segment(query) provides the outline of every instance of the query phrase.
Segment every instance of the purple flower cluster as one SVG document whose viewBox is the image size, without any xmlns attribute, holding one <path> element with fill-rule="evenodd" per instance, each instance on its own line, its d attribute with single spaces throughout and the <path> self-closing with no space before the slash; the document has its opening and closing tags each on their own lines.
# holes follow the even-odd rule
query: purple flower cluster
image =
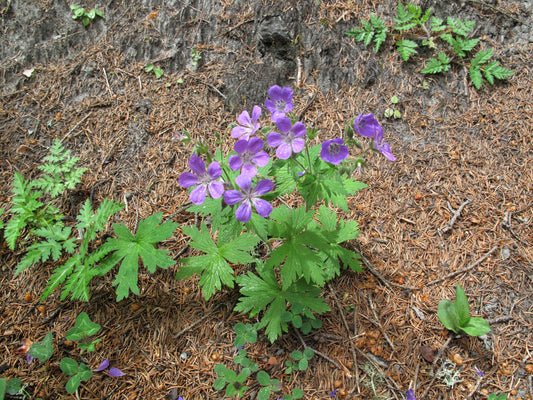
<svg viewBox="0 0 533 400">
<path fill-rule="evenodd" d="M 360 114 L 354 121 L 354 128 L 359 135 L 366 137 L 373 138 L 374 147 L 387 158 L 392 161 L 396 160 L 391 151 L 389 144 L 383 141 L 383 129 L 372 113 L 370 114 Z"/>
</svg>

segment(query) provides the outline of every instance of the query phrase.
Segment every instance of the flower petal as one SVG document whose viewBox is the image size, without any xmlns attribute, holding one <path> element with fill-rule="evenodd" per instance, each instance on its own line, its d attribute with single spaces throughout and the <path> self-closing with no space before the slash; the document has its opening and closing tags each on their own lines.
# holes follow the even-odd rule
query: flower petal
<svg viewBox="0 0 533 400">
<path fill-rule="evenodd" d="M 291 102 L 291 100 L 293 96 L 293 91 L 292 89 L 288 87 L 285 87 L 281 89 L 281 98 L 287 102 L 287 103 Z"/>
<path fill-rule="evenodd" d="M 282 90 L 279 85 L 274 85 L 268 89 L 268 94 L 271 98 L 271 99 L 275 101 L 281 98 L 282 94 Z"/>
<path fill-rule="evenodd" d="M 206 191 L 207 189 L 205 184 L 201 184 L 191 191 L 190 195 L 190 199 L 192 203 L 197 205 L 201 204 L 205 201 L 206 195 Z"/>
<path fill-rule="evenodd" d="M 252 153 L 256 153 L 261 150 L 263 149 L 264 141 L 257 137 L 251 137 L 247 145 L 247 148 L 248 152 Z"/>
<path fill-rule="evenodd" d="M 391 161 L 396 161 L 396 157 L 394 157 L 392 153 L 389 145 L 385 142 L 384 142 L 379 145 L 376 144 L 376 147 L 378 151 L 382 153 L 385 157 Z"/>
<path fill-rule="evenodd" d="M 242 166 L 242 160 L 241 156 L 237 155 L 231 155 L 228 160 L 228 163 L 231 169 L 235 171 L 239 170 Z"/>
<path fill-rule="evenodd" d="M 269 161 L 269 155 L 265 151 L 261 151 L 257 153 L 256 153 L 251 161 L 259 167 L 263 167 L 267 165 Z"/>
<path fill-rule="evenodd" d="M 218 179 L 222 174 L 222 170 L 219 163 L 215 161 L 212 161 L 208 168 L 208 173 L 212 180 L 213 179 Z"/>
<path fill-rule="evenodd" d="M 284 136 L 277 132 L 270 132 L 267 137 L 267 142 L 270 147 L 276 147 L 282 144 Z"/>
<path fill-rule="evenodd" d="M 302 151 L 305 146 L 305 140 L 302 138 L 297 138 L 293 140 L 292 145 L 292 149 L 294 153 L 298 153 Z"/>
<path fill-rule="evenodd" d="M 237 185 L 241 188 L 244 193 L 249 193 L 251 188 L 251 178 L 247 176 L 244 175 L 240 175 L 234 179 Z"/>
<path fill-rule="evenodd" d="M 120 377 L 125 375 L 122 371 L 117 368 L 112 368 L 109 370 L 109 374 L 114 377 Z"/>
<path fill-rule="evenodd" d="M 285 134 L 287 133 L 291 130 L 292 126 L 291 120 L 287 117 L 282 117 L 276 120 L 276 125 L 281 133 Z"/>
<path fill-rule="evenodd" d="M 250 126 L 252 125 L 252 121 L 248 112 L 246 110 L 242 112 L 241 113 L 237 119 L 238 123 L 244 126 Z"/>
<path fill-rule="evenodd" d="M 210 195 L 213 199 L 217 199 L 221 197 L 223 195 L 224 191 L 224 186 L 222 182 L 218 181 L 213 181 L 208 184 L 208 187 Z"/>
<path fill-rule="evenodd" d="M 252 119 L 253 121 L 257 121 L 260 118 L 261 114 L 262 111 L 260 106 L 256 105 L 255 104 L 252 110 Z"/>
<path fill-rule="evenodd" d="M 237 220 L 238 220 L 244 223 L 250 221 L 251 217 L 252 208 L 250 203 L 249 200 L 245 200 L 237 209 L 235 213 Z"/>
<path fill-rule="evenodd" d="M 292 131 L 294 135 L 294 137 L 301 137 L 305 135 L 306 133 L 306 129 L 304 125 L 304 124 L 299 121 L 297 121 L 292 128 Z"/>
<path fill-rule="evenodd" d="M 276 106 L 274 102 L 270 99 L 266 99 L 265 102 L 265 107 L 272 113 L 276 111 Z"/>
<path fill-rule="evenodd" d="M 106 358 L 100 365 L 100 366 L 92 371 L 96 372 L 100 372 L 108 368 L 109 366 L 109 362 Z"/>
<path fill-rule="evenodd" d="M 255 196 L 259 196 L 267 193 L 273 190 L 274 186 L 273 182 L 267 179 L 262 179 L 264 180 L 259 181 L 254 190 L 254 194 Z"/>
<path fill-rule="evenodd" d="M 273 210 L 273 208 L 271 204 L 267 201 L 259 198 L 255 198 L 257 199 L 253 199 L 253 204 L 257 212 L 261 217 L 266 218 L 268 217 Z"/>
<path fill-rule="evenodd" d="M 228 190 L 224 193 L 223 197 L 224 201 L 227 205 L 234 205 L 242 201 L 245 197 L 243 193 L 237 190 Z"/>
<path fill-rule="evenodd" d="M 185 172 L 180 175 L 179 180 L 179 184 L 182 186 L 186 188 L 197 185 L 199 182 L 199 180 L 198 176 L 192 173 L 189 172 Z"/>
<path fill-rule="evenodd" d="M 200 176 L 205 174 L 205 170 L 206 171 L 204 162 L 200 157 L 195 154 L 193 154 L 189 160 L 189 165 L 192 171 L 198 175 Z"/>
<path fill-rule="evenodd" d="M 236 142 L 234 146 L 234 150 L 239 154 L 242 155 L 247 150 L 248 146 L 248 140 L 241 139 Z M 254 138 L 250 139 L 251 140 Z"/>
<path fill-rule="evenodd" d="M 255 165 L 251 164 L 244 164 L 241 171 L 241 174 L 244 175 L 249 176 L 247 177 L 252 178 L 257 175 L 257 168 Z"/>
<path fill-rule="evenodd" d="M 292 148 L 290 144 L 286 143 L 282 143 L 281 145 L 277 147 L 276 154 L 278 158 L 283 159 L 287 159 L 291 157 L 292 153 Z"/>
</svg>

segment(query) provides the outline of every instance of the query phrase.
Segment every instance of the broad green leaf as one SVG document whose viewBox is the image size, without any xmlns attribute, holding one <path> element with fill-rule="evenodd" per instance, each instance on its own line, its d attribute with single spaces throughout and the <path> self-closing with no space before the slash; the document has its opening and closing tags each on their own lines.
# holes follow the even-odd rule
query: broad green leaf
<svg viewBox="0 0 533 400">
<path fill-rule="evenodd" d="M 265 371 L 264 370 L 260 370 L 257 374 L 257 379 L 259 383 L 263 386 L 268 386 L 270 383 L 270 378 L 269 374 Z"/>
<path fill-rule="evenodd" d="M 467 297 L 462 287 L 457 283 L 456 291 L 456 295 L 455 299 L 454 304 L 455 311 L 459 322 L 459 327 L 464 326 L 468 321 L 470 317 L 469 312 L 469 306 Z"/>
<path fill-rule="evenodd" d="M 456 311 L 453 303 L 446 299 L 444 299 L 439 302 L 437 312 L 439 318 L 443 325 L 448 329 L 456 333 L 459 333 L 459 320 L 456 314 Z"/>
<path fill-rule="evenodd" d="M 4 383 L 6 378 L 1 378 L 0 380 L 0 400 L 3 399 L 4 393 L 8 393 L 8 394 L 13 396 L 17 395 L 22 394 L 21 392 L 23 388 L 23 383 L 20 379 L 16 378 L 11 378 L 7 380 L 7 384 L 3 387 L 2 388 L 2 383 L 1 381 L 4 380 Z"/>
<path fill-rule="evenodd" d="M 72 394 L 75 393 L 79 386 L 81 382 L 80 376 L 79 374 L 75 374 L 68 380 L 65 387 L 67 392 Z"/>
<path fill-rule="evenodd" d="M 471 336 L 479 336 L 487 334 L 491 329 L 489 323 L 484 319 L 480 317 L 470 317 L 468 321 L 465 325 L 460 326 L 460 330 Z"/>
<path fill-rule="evenodd" d="M 270 397 L 270 391 L 271 393 L 270 387 L 266 386 L 268 387 L 264 387 L 259 390 L 257 397 L 258 400 L 268 400 Z M 265 372 L 263 371 L 258 371 L 261 372 Z"/>
<path fill-rule="evenodd" d="M 34 358 L 38 358 L 41 362 L 45 362 L 52 356 L 53 352 L 53 347 L 52 343 L 53 337 L 53 333 L 49 332 L 45 337 L 42 342 L 38 343 L 34 343 L 31 347 L 29 351 L 29 355 Z"/>
<path fill-rule="evenodd" d="M 82 363 L 81 363 L 79 367 L 79 369 L 78 373 L 81 381 L 85 381 L 89 380 L 92 376 L 92 371 L 86 364 Z"/>
<path fill-rule="evenodd" d="M 66 338 L 73 341 L 77 341 L 86 337 L 91 336 L 97 333 L 101 328 L 101 326 L 91 321 L 87 313 L 83 312 L 77 316 L 75 323 L 75 327 L 69 330 L 66 334 Z"/>
<path fill-rule="evenodd" d="M 71 358 L 65 357 L 60 362 L 60 367 L 63 372 L 68 375 L 74 375 L 78 373 L 79 367 L 77 362 Z"/>
</svg>

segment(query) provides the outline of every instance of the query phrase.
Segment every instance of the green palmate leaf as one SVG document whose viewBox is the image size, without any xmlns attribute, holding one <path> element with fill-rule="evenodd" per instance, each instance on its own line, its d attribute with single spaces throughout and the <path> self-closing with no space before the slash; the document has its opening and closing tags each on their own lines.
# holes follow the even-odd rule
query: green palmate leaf
<svg viewBox="0 0 533 400">
<path fill-rule="evenodd" d="M 453 303 L 446 299 L 444 299 L 439 302 L 437 312 L 439 318 L 443 325 L 448 329 L 456 333 L 459 333 L 459 320 Z"/>
<path fill-rule="evenodd" d="M 187 278 L 194 274 L 201 275 L 199 283 L 206 299 L 208 299 L 214 294 L 216 289 L 220 290 L 223 284 L 233 288 L 234 284 L 233 268 L 229 265 L 228 261 L 237 264 L 244 264 L 252 262 L 253 259 L 249 252 L 259 241 L 258 237 L 248 233 L 237 237 L 231 241 L 222 244 L 218 244 L 213 241 L 209 232 L 205 224 L 202 224 L 201 231 L 194 227 L 186 227 L 182 230 L 191 237 L 191 246 L 206 253 L 205 255 L 183 259 L 183 264 L 176 275 L 175 279 Z"/>
<path fill-rule="evenodd" d="M 42 342 L 38 343 L 34 343 L 31 347 L 29 351 L 29 355 L 34 358 L 38 358 L 41 362 L 45 362 L 52 356 L 53 352 L 53 347 L 52 343 L 53 339 L 53 333 L 49 332 L 45 337 Z"/>
<path fill-rule="evenodd" d="M 285 289 L 301 278 L 303 278 L 308 282 L 313 282 L 323 286 L 325 277 L 321 264 L 321 259 L 312 248 L 320 248 L 325 247 L 322 238 L 316 233 L 306 229 L 308 224 L 312 221 L 314 214 L 313 210 L 307 212 L 302 208 L 291 209 L 286 206 L 274 209 L 270 216 L 269 225 L 269 232 L 275 237 L 283 238 L 284 243 L 272 251 L 265 265 L 267 269 L 282 266 L 281 270 L 282 284 Z"/>
<path fill-rule="evenodd" d="M 491 329 L 489 323 L 484 319 L 480 317 L 470 317 L 467 323 L 461 326 L 460 330 L 467 334 L 471 336 L 479 336 L 487 334 Z"/>
<path fill-rule="evenodd" d="M 469 311 L 469 306 L 467 297 L 462 287 L 458 284 L 456 288 L 456 295 L 454 303 L 455 312 L 457 316 L 459 322 L 459 326 L 463 326 L 467 323 L 470 318 Z"/>
<path fill-rule="evenodd" d="M 401 56 L 404 61 L 408 61 L 411 55 L 416 54 L 418 52 L 414 49 L 419 46 L 415 42 L 410 40 L 404 39 L 405 40 L 400 40 L 396 42 L 398 52 L 399 52 Z"/>
<path fill-rule="evenodd" d="M 318 313 L 322 313 L 329 310 L 329 308 L 322 298 L 317 297 L 322 293 L 320 289 L 314 285 L 308 284 L 303 280 L 296 282 L 285 290 L 280 287 L 273 270 L 266 268 L 260 268 L 258 276 L 250 272 L 237 278 L 238 282 L 241 287 L 240 291 L 243 296 L 240 298 L 235 310 L 245 313 L 250 312 L 251 317 L 255 316 L 261 311 L 266 309 L 257 327 L 259 329 L 266 327 L 265 332 L 272 343 L 284 332 L 288 331 L 288 321 L 283 316 L 287 310 L 287 302 L 293 305 L 293 307 L 308 308 Z"/>
<path fill-rule="evenodd" d="M 141 259 L 145 267 L 153 274 L 157 267 L 165 269 L 175 264 L 175 262 L 168 254 L 168 250 L 156 249 L 155 244 L 161 241 L 168 239 L 173 233 L 179 224 L 168 221 L 161 224 L 163 213 L 159 212 L 141 221 L 138 228 L 136 235 L 133 235 L 124 224 L 114 224 L 113 229 L 117 237 L 108 240 L 104 245 L 105 252 L 114 252 L 114 254 L 102 263 L 104 270 L 108 270 L 110 265 L 121 262 L 119 270 L 115 280 L 112 285 L 117 287 L 116 292 L 118 301 L 129 296 L 130 291 L 135 294 L 139 294 L 138 279 L 139 257 Z"/>
</svg>

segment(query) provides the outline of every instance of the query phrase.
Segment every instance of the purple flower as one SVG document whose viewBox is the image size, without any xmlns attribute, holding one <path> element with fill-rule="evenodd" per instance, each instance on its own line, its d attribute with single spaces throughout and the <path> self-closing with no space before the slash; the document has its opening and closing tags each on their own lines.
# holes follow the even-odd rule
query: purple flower
<svg viewBox="0 0 533 400">
<path fill-rule="evenodd" d="M 34 359 L 34 357 L 30 356 L 29 351 L 26 354 L 26 359 L 29 365 L 30 364 L 31 364 Z"/>
<path fill-rule="evenodd" d="M 100 366 L 92 371 L 96 372 L 100 372 L 106 370 L 109 366 L 109 362 L 106 358 L 100 365 Z M 122 371 L 117 368 L 112 368 L 109 370 L 109 374 L 114 377 L 120 377 L 125 375 Z"/>
<path fill-rule="evenodd" d="M 299 121 L 292 125 L 291 120 L 286 117 L 281 117 L 275 121 L 279 132 L 272 132 L 268 134 L 267 139 L 268 144 L 272 147 L 277 147 L 276 154 L 279 159 L 288 159 L 293 153 L 298 153 L 302 151 L 305 145 L 305 140 L 303 137 L 306 133 L 306 127 Z"/>
<path fill-rule="evenodd" d="M 103 371 L 109 367 L 109 362 L 106 358 L 100 365 L 100 366 L 92 371 L 97 372 L 99 372 Z"/>
<path fill-rule="evenodd" d="M 252 137 L 249 141 L 243 140 L 237 141 L 233 149 L 239 154 L 230 156 L 228 162 L 231 169 L 235 171 L 240 169 L 242 166 L 241 174 L 249 176 L 251 178 L 257 174 L 257 167 L 263 167 L 267 165 L 269 160 L 268 154 L 263 150 L 262 152 L 264 141 L 257 137 Z"/>
<path fill-rule="evenodd" d="M 393 155 L 391 151 L 390 147 L 388 143 L 382 141 L 383 139 L 383 131 L 380 126 L 380 130 L 376 130 L 376 134 L 373 140 L 376 148 L 382 154 L 391 161 L 395 161 L 396 159 Z"/>
<path fill-rule="evenodd" d="M 259 215 L 265 218 L 269 216 L 273 209 L 272 205 L 267 201 L 258 197 L 273 190 L 273 183 L 267 179 L 260 180 L 254 189 L 251 185 L 251 178 L 246 175 L 239 175 L 235 180 L 236 183 L 242 191 L 234 190 L 229 190 L 224 193 L 224 200 L 226 204 L 233 205 L 242 202 L 235 212 L 236 218 L 243 223 L 248 222 L 251 218 L 252 206 L 254 207 Z"/>
<path fill-rule="evenodd" d="M 190 194 L 190 199 L 193 204 L 201 204 L 205 201 L 207 188 L 212 198 L 217 198 L 221 197 L 224 191 L 224 187 L 222 182 L 216 180 L 222 175 L 222 170 L 218 162 L 213 162 L 209 165 L 207 173 L 204 162 L 200 157 L 195 154 L 189 159 L 189 166 L 194 173 L 186 172 L 182 173 L 179 178 L 179 184 L 186 188 L 196 186 Z"/>
<path fill-rule="evenodd" d="M 406 400 L 416 400 L 416 399 L 414 395 L 414 391 L 413 389 L 409 389 L 406 393 Z"/>
<path fill-rule="evenodd" d="M 326 141 L 322 144 L 322 149 L 320 155 L 323 160 L 332 164 L 337 165 L 349 156 L 348 146 L 343 145 L 344 141 L 340 138 L 330 140 Z"/>
<path fill-rule="evenodd" d="M 357 133 L 362 136 L 367 137 L 374 137 L 379 129 L 383 135 L 383 129 L 379 123 L 374 117 L 372 113 L 364 115 L 360 114 L 354 121 L 354 127 Z"/>
<path fill-rule="evenodd" d="M 261 113 L 261 109 L 259 106 L 255 105 L 252 110 L 252 119 L 247 111 L 243 111 L 239 116 L 237 120 L 240 125 L 236 126 L 231 130 L 231 135 L 233 139 L 239 139 L 237 138 L 248 140 L 260 127 L 260 123 L 257 122 L 260 117 Z"/>
<path fill-rule="evenodd" d="M 268 91 L 270 98 L 265 100 L 265 105 L 270 112 L 272 113 L 271 118 L 273 122 L 276 122 L 278 118 L 283 117 L 291 110 L 293 109 L 293 105 L 292 101 L 293 91 L 288 87 L 281 88 L 277 85 L 273 85 Z"/>
<path fill-rule="evenodd" d="M 329 395 L 331 397 L 336 397 L 336 396 L 338 389 L 336 389 L 332 391 Z"/>
<path fill-rule="evenodd" d="M 476 365 L 475 367 L 476 373 L 481 377 L 485 377 L 485 373 L 478 369 Z"/>
</svg>

